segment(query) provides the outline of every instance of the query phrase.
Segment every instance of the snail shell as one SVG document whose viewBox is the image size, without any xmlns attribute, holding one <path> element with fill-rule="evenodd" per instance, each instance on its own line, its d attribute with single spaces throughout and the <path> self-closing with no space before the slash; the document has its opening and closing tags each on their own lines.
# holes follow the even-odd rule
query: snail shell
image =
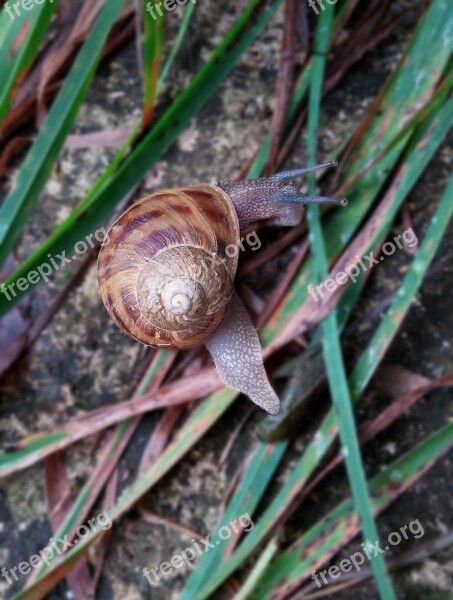
<svg viewBox="0 0 453 600">
<path fill-rule="evenodd" d="M 99 290 L 110 317 L 129 336 L 147 345 L 182 349 L 198 346 L 208 339 L 224 319 L 229 307 L 234 289 L 233 281 L 236 273 L 238 257 L 227 255 L 226 247 L 240 237 L 239 222 L 233 205 L 224 191 L 213 185 L 197 186 L 161 191 L 141 200 L 126 211 L 113 225 L 99 255 L 98 264 Z"/>
</svg>

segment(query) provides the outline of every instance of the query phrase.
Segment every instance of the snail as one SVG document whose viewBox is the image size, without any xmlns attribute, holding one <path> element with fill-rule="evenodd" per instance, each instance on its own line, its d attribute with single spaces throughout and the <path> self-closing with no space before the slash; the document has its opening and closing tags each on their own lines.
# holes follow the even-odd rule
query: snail
<svg viewBox="0 0 453 600">
<path fill-rule="evenodd" d="M 241 231 L 256 224 L 292 226 L 301 222 L 304 205 L 311 203 L 332 203 L 344 206 L 348 201 L 331 198 L 303 196 L 293 180 L 298 177 L 326 167 L 336 166 L 336 160 L 315 166 L 277 173 L 271 177 L 191 186 L 160 191 L 140 200 L 125 211 L 109 229 L 100 251 L 98 261 L 98 278 L 100 294 L 109 315 L 122 331 L 143 344 L 162 348 L 185 349 L 204 344 L 212 356 L 220 378 L 225 385 L 248 396 L 251 400 L 271 414 L 278 414 L 280 402 L 269 381 L 263 363 L 261 346 L 257 332 L 247 311 L 234 289 L 234 281 L 238 260 L 238 252 L 231 252 L 231 244 L 239 243 Z"/>
</svg>

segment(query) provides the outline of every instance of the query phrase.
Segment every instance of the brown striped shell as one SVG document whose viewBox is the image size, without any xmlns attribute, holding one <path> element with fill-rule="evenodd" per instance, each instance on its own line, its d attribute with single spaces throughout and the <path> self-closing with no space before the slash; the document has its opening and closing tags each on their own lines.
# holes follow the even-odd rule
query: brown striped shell
<svg viewBox="0 0 453 600">
<path fill-rule="evenodd" d="M 238 218 L 232 203 L 226 193 L 215 185 L 201 185 L 161 191 L 141 200 L 123 213 L 110 229 L 99 254 L 98 265 L 99 288 L 102 299 L 111 318 L 129 336 L 147 345 L 180 349 L 198 346 L 207 340 L 226 316 L 234 289 L 233 284 L 237 266 L 237 252 L 229 257 L 227 247 L 239 241 L 240 234 Z"/>
</svg>

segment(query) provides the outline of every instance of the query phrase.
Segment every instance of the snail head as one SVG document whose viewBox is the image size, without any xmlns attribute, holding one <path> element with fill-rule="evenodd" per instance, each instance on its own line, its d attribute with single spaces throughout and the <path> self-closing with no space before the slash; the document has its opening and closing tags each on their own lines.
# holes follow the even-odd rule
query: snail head
<svg viewBox="0 0 453 600">
<path fill-rule="evenodd" d="M 308 167 L 281 172 L 269 177 L 236 181 L 225 181 L 216 185 L 227 193 L 235 207 L 238 216 L 241 230 L 253 224 L 263 221 L 270 225 L 277 225 L 292 226 L 298 224 L 301 220 L 304 206 L 308 204 L 333 204 L 341 206 L 347 206 L 347 200 L 320 196 L 307 196 L 302 194 L 299 187 L 292 181 L 299 177 L 325 168 L 338 166 L 338 161 L 330 161 L 312 167 Z"/>
</svg>

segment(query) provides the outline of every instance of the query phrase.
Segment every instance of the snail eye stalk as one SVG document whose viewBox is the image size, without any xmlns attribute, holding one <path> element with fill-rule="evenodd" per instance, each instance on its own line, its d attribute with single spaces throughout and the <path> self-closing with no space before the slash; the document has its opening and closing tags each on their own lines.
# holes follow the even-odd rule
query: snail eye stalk
<svg viewBox="0 0 453 600">
<path fill-rule="evenodd" d="M 345 207 L 348 203 L 347 200 L 321 196 L 306 196 L 299 193 L 295 184 L 291 183 L 294 179 L 326 168 L 330 168 L 338 166 L 338 160 L 333 160 L 310 167 L 305 167 L 297 169 L 281 172 L 267 178 L 261 179 L 268 182 L 271 186 L 276 184 L 281 190 L 281 194 L 276 193 L 272 199 L 274 203 L 297 204 L 305 205 L 312 204 L 332 204 Z"/>
</svg>

